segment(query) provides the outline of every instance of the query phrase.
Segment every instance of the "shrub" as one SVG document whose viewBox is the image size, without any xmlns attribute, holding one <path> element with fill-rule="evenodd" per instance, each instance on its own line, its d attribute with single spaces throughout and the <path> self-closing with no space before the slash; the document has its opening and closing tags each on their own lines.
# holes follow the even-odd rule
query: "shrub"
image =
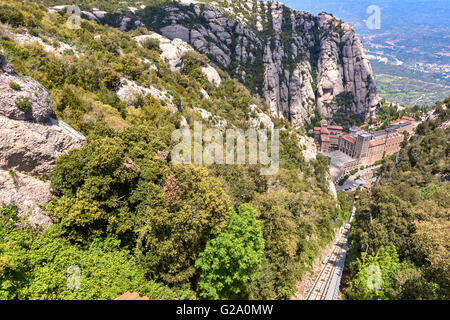
<svg viewBox="0 0 450 320">
<path fill-rule="evenodd" d="M 21 98 L 17 98 L 15 102 L 17 108 L 18 108 L 24 112 L 28 112 L 31 108 L 31 103 L 27 97 L 19 97 Z"/>
<path fill-rule="evenodd" d="M 143 43 L 143 47 L 149 50 L 153 50 L 158 52 L 159 53 L 163 52 L 162 51 L 160 48 L 160 43 L 158 39 L 150 38 L 148 39 L 146 39 Z"/>
<path fill-rule="evenodd" d="M 193 51 L 188 51 L 183 55 L 184 71 L 187 75 L 191 73 L 196 69 L 206 66 L 209 62 L 209 59 L 205 56 Z"/>
<path fill-rule="evenodd" d="M 1 5 L 0 8 L 0 22 L 4 23 L 8 23 L 14 27 L 18 27 L 19 26 L 24 25 L 24 17 L 21 11 L 20 11 L 13 7 L 6 5 Z"/>
<path fill-rule="evenodd" d="M 10 88 L 14 90 L 19 91 L 21 90 L 21 86 L 20 85 L 16 83 L 11 81 L 9 84 Z"/>
</svg>

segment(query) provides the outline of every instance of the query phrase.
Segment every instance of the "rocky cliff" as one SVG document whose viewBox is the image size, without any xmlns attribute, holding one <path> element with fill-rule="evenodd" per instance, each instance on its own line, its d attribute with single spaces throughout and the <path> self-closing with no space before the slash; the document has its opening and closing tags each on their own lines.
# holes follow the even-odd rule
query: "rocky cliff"
<svg viewBox="0 0 450 320">
<path fill-rule="evenodd" d="M 308 123 L 316 108 L 324 118 L 332 118 L 333 114 L 340 110 L 371 116 L 379 104 L 379 100 L 371 67 L 353 27 L 325 13 L 314 16 L 305 12 L 295 11 L 278 2 L 263 2 L 254 0 L 242 1 L 225 0 L 216 2 L 183 0 L 178 2 L 169 2 L 163 1 L 158 5 L 130 9 L 121 12 L 107 13 L 98 11 L 84 12 L 83 18 L 93 19 L 126 30 L 142 26 L 172 39 L 179 38 L 190 44 L 195 50 L 208 56 L 211 60 L 213 65 L 226 71 L 252 89 L 254 95 L 263 98 L 269 106 L 271 114 L 288 118 L 295 127 Z"/>
<path fill-rule="evenodd" d="M 47 226 L 51 223 L 51 219 L 42 214 L 39 204 L 45 204 L 51 196 L 49 183 L 36 178 L 38 175 L 42 177 L 49 174 L 59 156 L 73 148 L 81 147 L 85 141 L 85 137 L 63 122 L 51 118 L 52 112 L 51 102 L 48 92 L 37 82 L 31 79 L 19 76 L 11 65 L 0 54 L 0 206 L 2 202 L 9 203 L 12 199 L 17 204 L 19 217 L 29 213 L 28 222 L 33 226 Z"/>
</svg>

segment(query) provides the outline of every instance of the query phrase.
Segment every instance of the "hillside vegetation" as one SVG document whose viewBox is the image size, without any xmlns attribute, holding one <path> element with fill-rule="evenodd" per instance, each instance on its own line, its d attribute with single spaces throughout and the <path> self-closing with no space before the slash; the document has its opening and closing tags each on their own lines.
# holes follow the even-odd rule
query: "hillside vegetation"
<svg viewBox="0 0 450 320">
<path fill-rule="evenodd" d="M 413 136 L 400 152 L 397 164 L 395 155 L 383 162 L 380 184 L 369 192 L 362 193 L 359 201 L 355 224 L 351 237 L 351 250 L 348 265 L 348 278 L 346 294 L 349 299 L 450 299 L 450 258 L 449 253 L 450 237 L 450 188 L 448 183 L 450 171 L 450 128 L 448 124 L 450 120 L 450 97 L 444 101 L 436 104 L 435 109 L 436 119 L 421 123 L 417 130 L 417 135 Z"/>
</svg>

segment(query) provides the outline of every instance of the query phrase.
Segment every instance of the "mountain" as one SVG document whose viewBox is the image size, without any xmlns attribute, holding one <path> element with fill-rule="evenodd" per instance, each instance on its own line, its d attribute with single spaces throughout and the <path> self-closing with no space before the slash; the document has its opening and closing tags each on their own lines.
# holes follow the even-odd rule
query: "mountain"
<svg viewBox="0 0 450 320">
<path fill-rule="evenodd" d="M 150 5 L 141 5 L 137 3 L 132 7 L 123 8 L 117 12 L 107 12 L 91 8 L 82 11 L 82 17 L 113 26 L 125 31 L 143 26 L 170 39 L 178 38 L 188 43 L 197 51 L 208 56 L 212 60 L 212 65 L 226 71 L 234 78 L 246 85 L 256 97 L 263 98 L 269 107 L 272 115 L 287 118 L 296 129 L 309 122 L 317 108 L 322 117 L 331 119 L 336 112 L 342 110 L 350 115 L 354 113 L 373 116 L 379 102 L 377 91 L 371 66 L 364 53 L 362 45 L 352 26 L 325 13 L 314 16 L 308 13 L 290 9 L 279 2 L 245 1 L 221 1 L 217 2 L 184 0 L 179 2 L 152 1 Z"/>
<path fill-rule="evenodd" d="M 432 106 L 434 102 L 446 98 L 450 90 L 450 30 L 448 14 L 450 7 L 450 2 L 446 0 L 326 0 L 319 1 L 308 0 L 284 0 L 284 4 L 294 9 L 307 11 L 314 14 L 325 11 L 353 25 L 362 42 L 375 74 L 378 92 L 380 96 L 394 102 L 403 104 L 411 107 L 415 105 Z M 369 28 L 366 23 L 374 12 L 368 9 L 375 5 L 380 11 L 380 29 Z"/>
<path fill-rule="evenodd" d="M 256 99 L 245 85 L 235 80 L 212 59 L 196 51 L 194 46 L 178 38 L 172 39 L 143 27 L 122 31 L 92 19 L 79 21 L 79 28 L 72 28 L 67 23 L 70 18 L 63 10 L 32 1 L 4 0 L 0 5 L 0 228 L 0 299 L 113 299 L 130 290 L 153 299 L 219 298 L 236 299 L 288 299 L 296 292 L 296 284 L 349 216 L 348 204 L 343 208 L 328 175 L 328 158 L 317 154 L 313 139 L 306 137 L 286 120 L 274 117 L 262 99 Z M 214 134 L 214 144 L 226 136 L 226 129 L 258 129 L 260 155 L 265 133 L 280 147 L 269 146 L 280 169 L 270 175 L 261 174 L 266 164 L 205 164 L 181 164 L 174 161 L 172 152 L 179 142 L 175 135 L 198 127 L 200 121 L 206 149 L 209 145 L 207 135 Z M 80 290 L 67 290 L 68 272 L 82 270 Z M 114 12 L 117 1 L 91 1 L 92 7 L 104 3 Z M 249 259 L 247 264 L 234 263 L 229 269 L 229 256 L 235 262 Z M 224 251 L 216 249 L 223 244 L 228 248 Z"/>
</svg>

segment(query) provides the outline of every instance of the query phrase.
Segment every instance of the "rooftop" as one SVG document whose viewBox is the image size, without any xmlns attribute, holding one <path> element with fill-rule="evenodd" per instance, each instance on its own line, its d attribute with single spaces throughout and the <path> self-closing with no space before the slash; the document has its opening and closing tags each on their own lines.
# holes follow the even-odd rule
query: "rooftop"
<svg viewBox="0 0 450 320">
<path fill-rule="evenodd" d="M 353 137 L 349 135 L 344 135 L 343 137 L 344 139 L 353 143 L 357 142 L 355 141 L 357 140 Z"/>
<path fill-rule="evenodd" d="M 414 123 L 415 119 L 407 116 L 403 116 L 402 119 L 410 121 L 413 121 Z"/>
<path fill-rule="evenodd" d="M 370 147 L 375 147 L 380 145 L 384 145 L 385 144 L 385 140 L 383 139 L 379 139 L 381 140 L 374 140 L 370 141 L 369 146 Z"/>
<path fill-rule="evenodd" d="M 142 297 L 137 293 L 136 292 L 132 293 L 128 291 L 119 297 L 114 300 L 149 300 L 149 298 L 145 296 Z"/>
<path fill-rule="evenodd" d="M 330 125 L 329 124 L 328 129 L 337 130 L 343 130 L 343 127 L 341 126 Z"/>
</svg>

